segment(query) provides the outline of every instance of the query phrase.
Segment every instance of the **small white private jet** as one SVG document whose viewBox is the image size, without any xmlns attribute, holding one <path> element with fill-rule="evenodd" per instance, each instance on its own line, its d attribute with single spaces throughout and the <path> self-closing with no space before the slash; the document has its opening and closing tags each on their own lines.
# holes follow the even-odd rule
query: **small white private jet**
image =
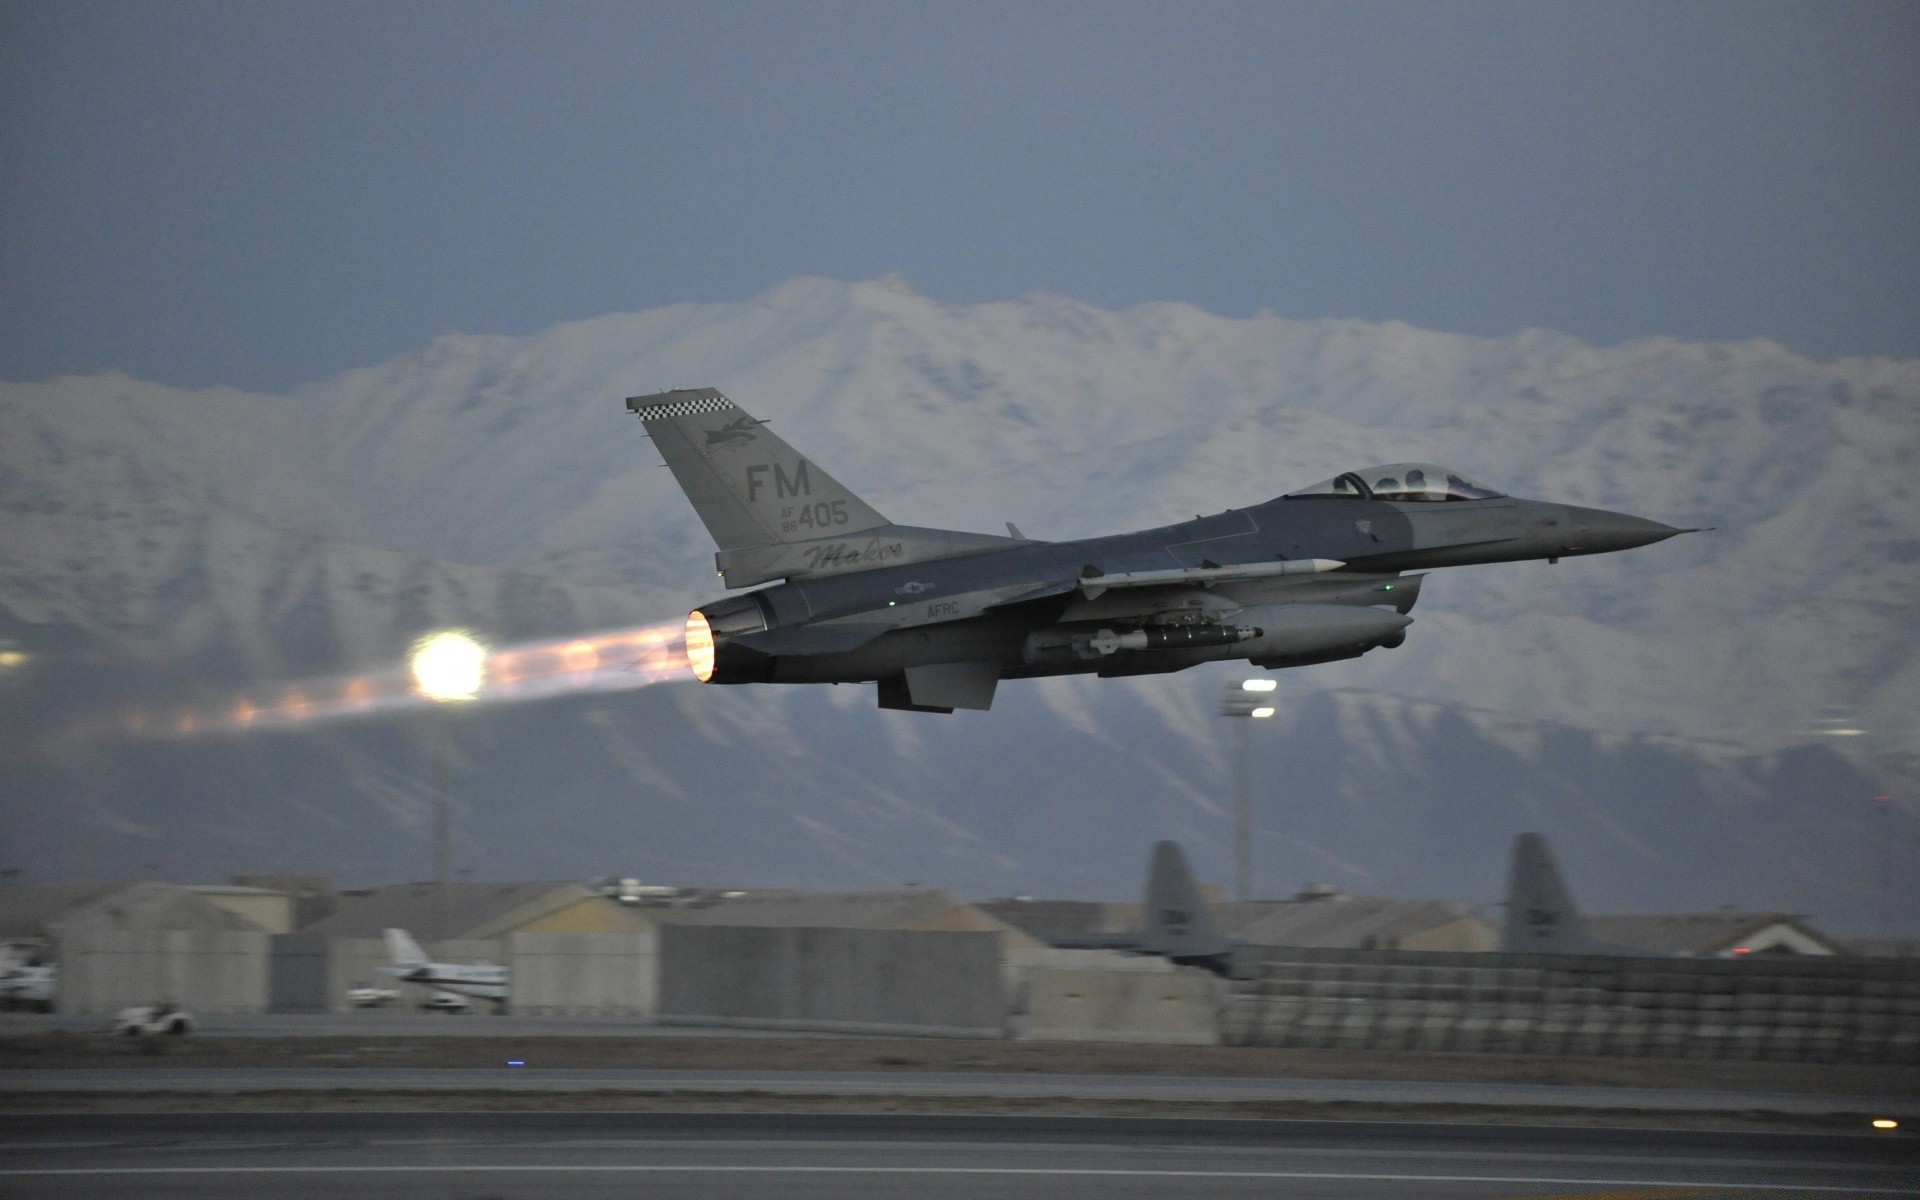
<svg viewBox="0 0 1920 1200">
<path fill-rule="evenodd" d="M 454 1005 L 446 1001 L 434 1003 L 444 996 L 491 1000 L 498 1011 L 504 1010 L 507 997 L 508 972 L 506 967 L 492 964 L 461 964 L 432 962 L 405 929 L 389 928 L 383 931 L 387 948 L 394 965 L 378 969 L 403 981 L 429 989 L 432 994 L 423 1007 L 438 1009 L 454 1009 Z"/>
</svg>

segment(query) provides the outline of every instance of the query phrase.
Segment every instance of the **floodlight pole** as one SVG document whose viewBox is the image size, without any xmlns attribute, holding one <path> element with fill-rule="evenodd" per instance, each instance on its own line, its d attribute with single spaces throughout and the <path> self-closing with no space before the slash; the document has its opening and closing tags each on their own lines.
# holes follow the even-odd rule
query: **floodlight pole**
<svg viewBox="0 0 1920 1200">
<path fill-rule="evenodd" d="M 1873 796 L 1873 806 L 1879 817 L 1877 835 L 1879 854 L 1877 889 L 1879 935 L 1892 940 L 1897 936 L 1892 911 L 1892 889 L 1890 868 L 1892 795 L 1883 793 Z"/>
<path fill-rule="evenodd" d="M 1234 721 L 1237 755 L 1235 768 L 1236 870 L 1235 894 L 1237 903 L 1244 904 L 1250 900 L 1251 874 L 1250 781 L 1248 722 L 1245 718 Z"/>
<path fill-rule="evenodd" d="M 1235 836 L 1235 900 L 1244 905 L 1251 899 L 1251 812 L 1248 720 L 1272 717 L 1274 710 L 1268 695 L 1276 686 L 1271 680 L 1253 679 L 1229 685 L 1219 710 L 1220 715 L 1234 719 L 1235 750 L 1233 767 Z"/>
<path fill-rule="evenodd" d="M 437 707 L 431 736 L 435 789 L 433 825 L 434 856 L 435 936 L 443 940 L 446 935 L 446 893 L 450 879 L 450 790 L 452 715 L 447 710 L 453 702 L 473 699 L 484 690 L 487 653 L 470 635 L 458 630 L 447 630 L 424 637 L 414 645 L 410 666 L 416 692 Z"/>
<path fill-rule="evenodd" d="M 437 886 L 444 887 L 450 880 L 450 720 L 444 704 L 435 705 L 433 745 L 435 785 L 434 839 L 434 876 Z"/>
<path fill-rule="evenodd" d="M 435 940 L 444 940 L 447 935 L 447 890 L 450 873 L 450 772 L 452 716 L 447 703 L 439 702 L 434 705 L 433 721 L 434 725 L 433 747 L 435 782 L 434 842 L 435 912 Z"/>
</svg>

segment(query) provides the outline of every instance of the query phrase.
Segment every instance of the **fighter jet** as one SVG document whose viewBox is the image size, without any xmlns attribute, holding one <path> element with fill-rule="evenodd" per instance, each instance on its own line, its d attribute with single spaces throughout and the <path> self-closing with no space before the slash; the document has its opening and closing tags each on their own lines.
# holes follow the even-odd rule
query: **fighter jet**
<svg viewBox="0 0 1920 1200">
<path fill-rule="evenodd" d="M 712 387 L 639 396 L 627 400 L 719 547 L 715 566 L 727 589 L 758 588 L 702 605 L 686 621 L 686 649 L 695 676 L 708 683 L 876 683 L 880 708 L 939 713 L 989 709 L 999 680 L 1079 673 L 1108 677 L 1174 672 L 1206 662 L 1245 659 L 1269 670 L 1335 661 L 1402 644 L 1423 577 L 1404 573 L 1439 567 L 1596 554 L 1646 545 L 1687 531 L 1625 514 L 1507 496 L 1436 464 L 1407 462 L 1350 471 L 1264 502 L 1156 529 L 1066 542 L 1029 540 L 1010 522 L 1007 537 L 894 524 Z"/>
</svg>

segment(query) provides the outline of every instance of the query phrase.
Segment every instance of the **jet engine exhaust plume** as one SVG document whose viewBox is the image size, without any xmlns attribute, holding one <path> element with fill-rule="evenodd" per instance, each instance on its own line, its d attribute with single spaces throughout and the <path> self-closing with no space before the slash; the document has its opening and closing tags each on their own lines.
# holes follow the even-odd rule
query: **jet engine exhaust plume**
<svg viewBox="0 0 1920 1200">
<path fill-rule="evenodd" d="M 455 630 L 431 635 L 417 642 L 408 662 L 368 673 L 303 681 L 277 689 L 251 692 L 220 708 L 138 711 L 121 728 L 138 736 L 183 736 L 290 728 L 325 721 L 426 708 L 453 699 L 480 704 L 527 701 L 566 694 L 631 690 L 677 679 L 691 679 L 681 621 L 485 649 Z M 450 661 L 455 684 L 447 684 Z"/>
</svg>

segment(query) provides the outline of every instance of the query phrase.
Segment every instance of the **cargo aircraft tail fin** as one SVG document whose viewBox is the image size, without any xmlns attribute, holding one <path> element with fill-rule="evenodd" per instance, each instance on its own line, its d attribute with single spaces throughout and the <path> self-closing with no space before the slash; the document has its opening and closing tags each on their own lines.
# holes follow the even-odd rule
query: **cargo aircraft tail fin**
<svg viewBox="0 0 1920 1200">
<path fill-rule="evenodd" d="M 1527 832 L 1515 837 L 1506 902 L 1501 950 L 1508 953 L 1556 953 L 1581 954 L 1594 952 L 1594 944 L 1583 917 L 1572 898 L 1542 834 Z"/>
<path fill-rule="evenodd" d="M 1230 943 L 1220 934 L 1184 854 L 1177 842 L 1162 840 L 1154 846 L 1144 902 L 1141 950 L 1180 962 L 1212 963 L 1223 959 L 1230 950 Z"/>
<path fill-rule="evenodd" d="M 745 587 L 775 579 L 839 573 L 961 556 L 1018 544 L 1019 539 L 951 531 L 897 526 L 719 392 L 711 387 L 678 390 L 630 398 L 625 403 L 639 418 L 719 548 L 715 563 L 729 588 Z"/>
<path fill-rule="evenodd" d="M 1598 956 L 1665 957 L 1665 952 L 1595 937 L 1585 917 L 1577 907 L 1542 835 L 1529 832 L 1515 838 L 1505 909 L 1501 951 L 1509 953 L 1541 953 Z"/>
</svg>

